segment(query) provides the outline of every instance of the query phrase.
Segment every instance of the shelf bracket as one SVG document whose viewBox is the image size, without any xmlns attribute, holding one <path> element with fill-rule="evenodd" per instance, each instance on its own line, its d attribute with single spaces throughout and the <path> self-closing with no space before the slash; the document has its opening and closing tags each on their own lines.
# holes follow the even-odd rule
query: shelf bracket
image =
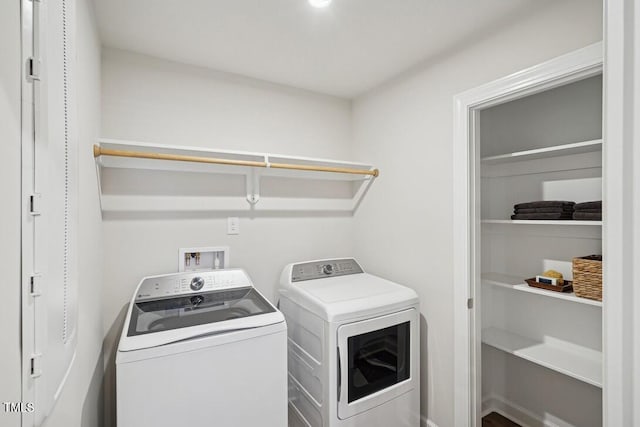
<svg viewBox="0 0 640 427">
<path fill-rule="evenodd" d="M 370 176 L 363 180 L 353 197 L 354 203 L 353 201 L 353 206 L 352 211 L 355 212 L 359 207 L 365 195 L 368 191 L 372 183 L 376 176 Z"/>
<path fill-rule="evenodd" d="M 260 198 L 260 177 L 259 173 L 255 168 L 251 168 L 247 174 L 245 179 L 246 187 L 246 197 L 248 202 L 252 205 L 256 205 Z"/>
</svg>

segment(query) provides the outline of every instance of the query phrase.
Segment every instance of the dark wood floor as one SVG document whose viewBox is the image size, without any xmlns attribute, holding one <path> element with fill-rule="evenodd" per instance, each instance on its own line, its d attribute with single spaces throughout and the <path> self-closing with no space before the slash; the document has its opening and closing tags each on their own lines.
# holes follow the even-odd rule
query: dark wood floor
<svg viewBox="0 0 640 427">
<path fill-rule="evenodd" d="M 493 412 L 483 417 L 482 423 L 482 427 L 521 427 L 520 425 L 515 423 L 501 415 L 495 412 Z"/>
</svg>

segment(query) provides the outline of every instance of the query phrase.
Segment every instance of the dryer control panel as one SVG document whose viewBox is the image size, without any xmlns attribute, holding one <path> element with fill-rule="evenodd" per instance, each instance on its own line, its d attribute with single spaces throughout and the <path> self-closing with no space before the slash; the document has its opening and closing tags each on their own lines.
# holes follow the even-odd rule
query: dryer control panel
<svg viewBox="0 0 640 427">
<path fill-rule="evenodd" d="M 251 281 L 245 271 L 241 269 L 225 269 L 221 270 L 203 271 L 184 273 L 172 274 L 145 278 L 140 285 L 136 297 L 136 302 L 141 301 L 172 297 L 222 289 L 240 288 L 253 286 Z"/>
<path fill-rule="evenodd" d="M 323 260 L 294 264 L 291 271 L 291 282 L 296 282 L 340 276 L 363 273 L 363 270 L 355 260 L 350 257 L 345 259 L 339 259 Z"/>
</svg>

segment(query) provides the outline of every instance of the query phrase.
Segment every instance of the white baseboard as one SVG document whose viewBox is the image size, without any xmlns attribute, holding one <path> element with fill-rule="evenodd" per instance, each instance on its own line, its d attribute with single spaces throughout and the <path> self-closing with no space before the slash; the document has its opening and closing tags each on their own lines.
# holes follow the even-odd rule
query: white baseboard
<svg viewBox="0 0 640 427">
<path fill-rule="evenodd" d="M 508 400 L 501 396 L 493 394 L 483 399 L 482 406 L 482 417 L 492 412 L 496 412 L 510 419 L 523 427 L 575 427 L 575 426 L 555 417 L 548 415 L 544 419 L 530 411 Z"/>
<path fill-rule="evenodd" d="M 421 418 L 420 423 L 421 427 L 437 427 L 439 426 L 429 419 L 423 416 L 421 416 Z"/>
</svg>

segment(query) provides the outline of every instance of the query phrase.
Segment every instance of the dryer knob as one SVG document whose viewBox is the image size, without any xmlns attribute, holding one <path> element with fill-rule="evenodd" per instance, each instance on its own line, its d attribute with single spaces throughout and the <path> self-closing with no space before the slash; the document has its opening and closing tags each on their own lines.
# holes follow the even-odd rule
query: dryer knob
<svg viewBox="0 0 640 427">
<path fill-rule="evenodd" d="M 196 307 L 200 305 L 204 300 L 203 296 L 199 295 L 194 295 L 196 296 L 191 297 L 190 301 L 194 307 Z"/>
<path fill-rule="evenodd" d="M 195 277 L 191 280 L 190 287 L 192 290 L 197 291 L 203 288 L 205 281 L 202 277 Z"/>
<path fill-rule="evenodd" d="M 333 267 L 331 264 L 327 264 L 322 267 L 323 274 L 329 275 L 333 273 L 334 272 Z"/>
</svg>

